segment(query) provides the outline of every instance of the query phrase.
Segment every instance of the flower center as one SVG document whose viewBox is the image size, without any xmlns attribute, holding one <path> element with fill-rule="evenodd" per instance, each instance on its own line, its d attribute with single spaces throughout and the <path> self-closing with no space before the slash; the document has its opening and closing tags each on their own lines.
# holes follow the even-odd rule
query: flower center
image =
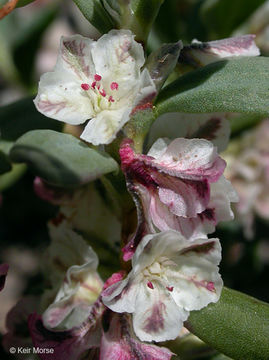
<svg viewBox="0 0 269 360">
<path fill-rule="evenodd" d="M 110 107 L 112 103 L 116 102 L 113 96 L 110 92 L 117 91 L 119 87 L 118 83 L 114 81 L 110 83 L 110 89 L 105 89 L 102 85 L 102 76 L 98 74 L 94 74 L 94 80 L 91 84 L 87 83 L 82 83 L 81 86 L 82 90 L 86 92 L 90 99 L 96 112 L 100 112 L 99 111 Z"/>
<path fill-rule="evenodd" d="M 161 257 L 149 266 L 144 269 L 143 274 L 144 278 L 147 282 L 147 287 L 153 290 L 154 288 L 154 280 L 156 280 L 160 283 L 164 284 L 165 288 L 170 292 L 172 292 L 174 288 L 174 287 L 166 283 L 166 278 L 165 274 L 166 266 L 169 262 L 170 265 L 171 261 L 167 258 L 165 257 Z"/>
</svg>

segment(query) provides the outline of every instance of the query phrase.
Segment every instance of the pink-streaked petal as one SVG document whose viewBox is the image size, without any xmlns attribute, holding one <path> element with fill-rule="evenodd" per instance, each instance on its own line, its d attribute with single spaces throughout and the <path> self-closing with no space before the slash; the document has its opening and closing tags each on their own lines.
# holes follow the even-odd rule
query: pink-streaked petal
<svg viewBox="0 0 269 360">
<path fill-rule="evenodd" d="M 65 331 L 56 331 L 48 330 L 44 325 L 40 316 L 36 314 L 32 314 L 29 316 L 28 323 L 34 346 L 42 349 L 47 348 L 54 349 L 53 358 L 59 360 L 78 360 L 83 352 L 89 349 L 100 346 L 101 328 L 100 321 L 104 308 L 99 300 L 94 307 L 88 319 L 83 323 L 81 325 Z M 45 354 L 40 355 L 42 360 L 51 360 L 52 354 Z"/>
<path fill-rule="evenodd" d="M 219 299 L 223 284 L 222 280 L 217 267 L 221 258 L 221 247 L 218 239 L 198 239 L 191 242 L 191 245 L 182 250 L 179 254 L 171 258 L 177 266 L 171 267 L 166 272 L 166 274 L 169 284 L 174 287 L 171 295 L 178 306 L 182 306 L 187 310 L 198 310 L 213 302 L 217 302 Z"/>
<path fill-rule="evenodd" d="M 160 137 L 166 137 L 172 140 L 173 139 L 182 137 L 185 138 L 202 138 L 211 141 L 218 149 L 218 153 L 226 149 L 229 140 L 230 132 L 230 124 L 224 113 L 199 114 L 177 113 L 167 113 L 156 119 L 151 128 L 148 141 L 148 147 L 157 141 Z M 148 155 L 155 157 L 160 157 L 150 153 Z"/>
<path fill-rule="evenodd" d="M 173 179 L 163 179 L 164 181 L 160 182 L 160 186 L 158 193 L 160 201 L 167 206 L 172 214 L 183 217 L 195 217 L 199 213 L 205 210 L 210 198 L 210 189 L 209 185 L 207 181 L 188 181 L 190 180 L 181 181 L 175 178 Z M 167 182 L 169 188 L 161 187 L 161 186 L 165 186 L 165 182 Z"/>
<path fill-rule="evenodd" d="M 94 110 L 91 102 L 85 91 L 81 88 L 81 84 L 77 78 L 72 74 L 63 69 L 57 70 L 59 71 L 49 72 L 42 75 L 39 84 L 38 94 L 34 101 L 37 110 L 46 116 L 69 124 L 76 125 L 84 123 L 87 120 L 94 116 Z"/>
<path fill-rule="evenodd" d="M 116 312 L 121 312 L 119 313 L 125 312 L 132 313 L 135 309 L 135 303 L 138 291 L 138 286 L 137 282 L 133 281 L 133 279 L 128 276 L 128 277 L 118 282 L 113 284 L 107 288 L 102 292 L 102 300 L 104 304 L 112 310 Z"/>
<path fill-rule="evenodd" d="M 42 317 L 45 327 L 53 329 L 69 329 L 84 321 L 88 316 L 92 309 L 101 291 L 103 285 L 102 281 L 96 271 L 92 271 L 84 267 L 85 271 L 83 273 L 83 267 L 77 267 L 77 270 L 74 265 L 68 271 L 65 281 L 58 292 L 54 302 L 52 303 L 44 313 Z"/>
<path fill-rule="evenodd" d="M 86 126 L 80 137 L 82 139 L 95 145 L 104 144 L 108 144 L 112 142 L 115 138 L 118 132 L 129 119 L 129 115 L 131 111 L 131 108 L 124 108 L 124 107 L 117 110 L 104 110 L 100 112 L 97 116 L 91 119 Z"/>
<path fill-rule="evenodd" d="M 80 35 L 72 35 L 74 36 L 64 37 L 61 38 L 59 54 L 57 64 L 54 70 L 64 69 L 75 76 L 80 79 L 82 83 L 94 78 L 95 70 L 91 54 L 95 42 L 88 38 L 84 37 Z"/>
<path fill-rule="evenodd" d="M 191 45 L 184 47 L 181 51 L 179 61 L 185 63 L 189 64 L 196 67 L 203 66 L 226 58 L 242 56 L 256 56 L 260 55 L 260 52 L 254 41 L 256 35 L 243 35 L 243 36 L 228 38 L 220 40 L 208 42 L 203 43 L 196 40 L 193 41 Z"/>
<path fill-rule="evenodd" d="M 139 341 L 133 333 L 130 322 L 129 316 L 125 314 L 113 314 L 109 311 L 107 322 L 108 329 L 104 330 L 101 342 L 100 355 L 100 360 L 142 360 L 140 359 L 149 360 L 170 360 L 173 354 L 170 350 L 163 347 L 159 347 L 155 345 L 146 344 Z"/>
<path fill-rule="evenodd" d="M 221 159 L 218 155 L 216 149 L 211 142 L 201 139 L 191 139 L 177 138 L 169 144 L 165 153 L 160 158 L 153 161 L 153 164 L 159 169 L 166 172 L 171 175 L 180 177 L 184 179 L 197 180 L 208 179 L 209 182 L 215 182 L 222 174 L 226 165 L 224 160 Z"/>
<path fill-rule="evenodd" d="M 166 205 L 161 202 L 157 196 L 152 196 L 150 206 L 150 214 L 149 214 L 154 225 L 159 231 L 174 230 L 178 231 L 184 236 L 190 240 L 201 237 L 206 237 L 207 234 L 214 232 L 216 224 L 215 210 L 207 208 L 207 209 L 200 213 L 196 217 L 190 218 L 185 218 L 177 216 L 171 213 Z"/>
<path fill-rule="evenodd" d="M 139 295 L 136 302 L 136 310 L 133 314 L 133 322 L 134 330 L 139 339 L 143 341 L 155 341 L 159 342 L 174 339 L 178 336 L 184 321 L 188 318 L 189 313 L 181 307 L 180 308 L 168 294 L 154 282 L 154 290 L 144 285 L 141 285 Z"/>
<path fill-rule="evenodd" d="M 4 288 L 7 274 L 9 269 L 9 265 L 4 263 L 5 264 L 0 264 L 0 291 Z"/>
<path fill-rule="evenodd" d="M 117 98 L 125 97 L 132 87 L 137 87 L 137 81 L 140 76 L 140 69 L 144 63 L 145 60 L 142 45 L 138 43 L 134 40 L 134 35 L 128 30 L 112 30 L 107 34 L 103 35 L 96 43 L 92 52 L 92 56 L 97 73 L 101 75 L 106 88 L 110 87 L 111 82 L 118 82 L 118 89 L 113 96 L 117 96 Z"/>
</svg>

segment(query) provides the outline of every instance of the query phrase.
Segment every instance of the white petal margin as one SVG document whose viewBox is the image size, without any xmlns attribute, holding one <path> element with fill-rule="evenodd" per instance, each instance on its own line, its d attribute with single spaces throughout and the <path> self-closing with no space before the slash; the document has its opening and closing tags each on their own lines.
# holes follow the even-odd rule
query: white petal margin
<svg viewBox="0 0 269 360">
<path fill-rule="evenodd" d="M 115 138 L 117 133 L 129 119 L 129 115 L 131 111 L 131 108 L 124 108 L 116 110 L 105 110 L 100 113 L 94 118 L 90 121 L 88 123 L 85 128 L 80 137 L 84 140 L 93 144 L 93 145 L 104 144 L 108 144 L 112 142 Z"/>
<path fill-rule="evenodd" d="M 132 269 L 127 278 L 109 287 L 102 294 L 104 304 L 114 311 L 119 312 L 128 312 L 133 313 L 133 324 L 136 335 L 143 341 L 164 341 L 176 338 L 190 311 L 200 309 L 212 302 L 218 302 L 223 284 L 217 268 L 221 258 L 221 247 L 218 239 L 195 239 L 191 242 L 176 231 L 171 230 L 152 235 L 148 235 L 143 238 L 132 259 Z"/>
<path fill-rule="evenodd" d="M 185 138 L 202 138 L 210 141 L 218 148 L 218 152 L 225 150 L 228 144 L 230 133 L 230 124 L 224 113 L 193 114 L 181 113 L 168 113 L 162 115 L 156 119 L 151 128 L 147 144 L 147 148 L 151 147 L 159 138 L 166 138 L 173 139 L 182 137 Z"/>
<path fill-rule="evenodd" d="M 74 125 L 83 124 L 86 120 L 91 120 L 82 134 L 82 139 L 95 145 L 107 144 L 113 141 L 117 133 L 129 119 L 130 114 L 133 108 L 148 101 L 156 95 L 156 89 L 147 69 L 140 71 L 145 61 L 142 45 L 136 42 L 130 30 L 112 30 L 107 34 L 103 35 L 97 42 L 78 35 L 62 38 L 57 63 L 53 71 L 43 75 L 40 80 L 38 94 L 34 102 L 38 110 L 46 116 Z"/>
</svg>

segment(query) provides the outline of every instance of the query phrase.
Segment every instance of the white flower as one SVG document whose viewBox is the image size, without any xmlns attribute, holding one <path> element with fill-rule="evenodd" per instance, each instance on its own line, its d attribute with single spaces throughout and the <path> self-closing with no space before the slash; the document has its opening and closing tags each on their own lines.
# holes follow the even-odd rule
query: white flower
<svg viewBox="0 0 269 360">
<path fill-rule="evenodd" d="M 156 94 L 155 86 L 147 70 L 140 71 L 145 60 L 142 46 L 134 40 L 134 35 L 128 30 L 113 30 L 96 41 L 77 35 L 69 37 L 62 37 L 57 63 L 53 72 L 46 73 L 41 78 L 37 97 L 34 101 L 37 108 L 41 113 L 49 117 L 74 125 L 82 124 L 87 120 L 91 119 L 81 135 L 82 139 L 95 145 L 110 143 L 115 138 L 117 133 L 129 119 L 130 114 L 133 108 L 150 99 Z"/>
<path fill-rule="evenodd" d="M 196 239 L 191 243 L 179 233 L 175 231 L 167 231 L 158 234 L 145 236 L 139 245 L 132 259 L 132 270 L 126 278 L 110 286 L 103 291 L 103 303 L 115 312 L 124 312 L 133 313 L 133 324 L 136 335 L 143 341 L 163 341 L 176 338 L 180 331 L 191 310 L 198 310 L 206 306 L 211 302 L 218 302 L 222 287 L 222 281 L 217 268 L 221 258 L 221 247 L 218 239 Z"/>
<path fill-rule="evenodd" d="M 87 245 L 83 238 L 77 234 L 64 222 L 57 226 L 50 225 L 50 233 L 52 237 L 52 243 L 47 254 L 47 262 L 50 269 L 55 271 L 49 274 L 51 282 L 55 288 L 66 271 L 66 273 L 55 299 L 53 303 L 47 308 L 42 317 L 45 327 L 49 329 L 69 329 L 82 323 L 89 315 L 103 287 L 103 283 L 96 270 L 98 265 L 98 257 L 91 247 Z"/>
</svg>

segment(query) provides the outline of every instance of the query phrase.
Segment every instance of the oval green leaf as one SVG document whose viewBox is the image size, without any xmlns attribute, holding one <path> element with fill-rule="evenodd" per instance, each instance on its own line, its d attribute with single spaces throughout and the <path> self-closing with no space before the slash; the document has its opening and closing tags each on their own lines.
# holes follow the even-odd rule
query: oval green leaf
<svg viewBox="0 0 269 360">
<path fill-rule="evenodd" d="M 185 325 L 190 331 L 209 345 L 226 355 L 236 360 L 269 360 L 269 305 L 254 298 L 230 289 L 223 288 L 220 300 L 216 304 L 211 304 L 199 311 L 192 311 Z"/>
<path fill-rule="evenodd" d="M 160 93 L 155 104 L 157 115 L 169 112 L 203 113 L 218 112 L 237 112 L 242 113 L 257 114 L 265 116 L 269 116 L 269 58 L 263 57 L 248 58 L 220 61 L 188 73 L 182 76 L 178 79 L 164 88 Z"/>
<path fill-rule="evenodd" d="M 56 186 L 69 187 L 73 187 L 82 185 L 96 179 L 105 174 L 118 170 L 118 165 L 116 161 L 107 154 L 88 147 L 85 143 L 74 137 L 72 135 L 60 133 L 50 130 L 35 130 L 27 133 L 17 140 L 10 152 L 11 161 L 27 163 L 35 175 L 39 176 L 48 182 Z"/>
</svg>

